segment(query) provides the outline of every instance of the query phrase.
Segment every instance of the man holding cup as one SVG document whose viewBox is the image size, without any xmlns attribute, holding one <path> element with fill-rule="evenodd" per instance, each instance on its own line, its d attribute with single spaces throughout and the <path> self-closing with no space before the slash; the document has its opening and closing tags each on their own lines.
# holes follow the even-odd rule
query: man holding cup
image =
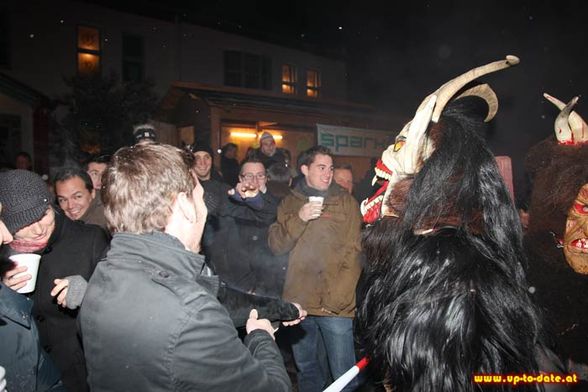
<svg viewBox="0 0 588 392">
<path fill-rule="evenodd" d="M 321 369 L 330 368 L 332 378 L 336 379 L 355 364 L 352 325 L 355 309 L 355 289 L 361 270 L 359 261 L 361 218 L 358 204 L 350 194 L 333 182 L 333 161 L 330 150 L 322 146 L 315 146 L 304 152 L 299 159 L 300 167 L 305 180 L 299 181 L 291 193 L 283 199 L 278 209 L 277 220 L 269 229 L 269 246 L 276 255 L 289 253 L 289 261 L 283 296 L 285 300 L 300 303 L 309 315 L 300 325 L 298 337 L 292 341 L 292 349 L 298 369 L 299 392 L 321 391 L 327 381 Z M 322 345 L 326 350 L 328 364 L 322 364 L 318 354 Z M 356 380 L 344 390 L 351 391 L 357 387 Z"/>
<path fill-rule="evenodd" d="M 89 279 L 108 244 L 107 234 L 98 227 L 71 220 L 51 204 L 51 196 L 44 181 L 36 173 L 23 170 L 12 170 L 0 173 L 0 201 L 3 207 L 0 217 L 14 238 L 12 242 L 1 250 L 0 255 L 6 257 L 21 254 L 36 254 L 41 256 L 36 283 L 30 296 L 33 300 L 32 312 L 38 326 L 40 342 L 61 372 L 64 385 L 68 390 L 82 392 L 88 390 L 83 352 L 77 333 L 76 317 L 78 312 L 70 301 L 66 304 L 71 309 L 63 309 L 65 294 L 83 290 L 84 283 Z M 33 277 L 32 270 L 20 264 L 10 265 L 2 264 L 2 280 L 5 285 L 16 291 L 24 287 Z"/>
<path fill-rule="evenodd" d="M 13 391 L 19 390 L 65 392 L 59 377 L 59 372 L 48 356 L 41 347 L 37 328 L 31 314 L 32 308 L 32 301 L 28 298 L 15 292 L 0 282 L 0 339 L 2 346 L 0 353 L 0 391 L 8 390 Z M 12 234 L 0 219 L 0 246 L 11 243 L 13 239 Z M 3 207 L 0 202 L 0 215 Z"/>
</svg>

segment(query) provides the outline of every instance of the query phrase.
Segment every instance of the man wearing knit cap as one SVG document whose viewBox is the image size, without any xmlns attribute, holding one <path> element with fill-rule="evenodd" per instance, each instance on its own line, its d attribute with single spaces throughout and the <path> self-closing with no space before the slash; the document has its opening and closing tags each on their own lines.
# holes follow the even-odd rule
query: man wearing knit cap
<svg viewBox="0 0 588 392">
<path fill-rule="evenodd" d="M 90 277 L 108 244 L 106 233 L 98 227 L 70 220 L 62 213 L 56 211 L 51 204 L 51 197 L 44 181 L 35 173 L 23 170 L 14 170 L 0 173 L 0 202 L 3 207 L 0 218 L 6 225 L 14 240 L 0 251 L 0 255 L 3 259 L 13 254 L 26 253 L 41 253 L 41 258 L 35 290 L 31 296 L 33 303 L 32 313 L 36 320 L 38 326 L 41 345 L 49 354 L 61 372 L 63 382 L 67 390 L 76 391 L 87 391 L 85 363 L 81 345 L 78 339 L 76 321 L 78 303 L 68 302 L 68 294 L 85 290 L 84 284 Z M 3 264 L 0 268 L 3 273 L 2 282 L 13 290 L 19 290 L 32 276 L 26 273 L 26 267 Z M 62 306 L 67 306 L 70 310 L 63 310 Z"/>
<path fill-rule="evenodd" d="M 259 140 L 261 146 L 257 149 L 253 150 L 253 156 L 261 161 L 267 170 L 273 163 L 286 163 L 286 157 L 283 149 L 277 148 L 276 143 L 273 136 L 268 132 L 263 132 Z"/>
<path fill-rule="evenodd" d="M 210 259 L 211 248 L 214 241 L 214 237 L 219 233 L 223 224 L 223 218 L 219 216 L 222 208 L 222 204 L 225 203 L 228 197 L 227 193 L 230 188 L 228 184 L 224 183 L 221 176 L 217 173 L 213 166 L 213 151 L 209 145 L 201 142 L 198 142 L 190 147 L 194 157 L 193 171 L 197 176 L 204 190 L 204 201 L 208 210 L 208 216 L 202 240 L 202 245 L 203 253 Z"/>
<path fill-rule="evenodd" d="M 60 377 L 59 372 L 40 344 L 37 327 L 31 314 L 33 304 L 31 300 L 0 283 L 0 340 L 2 344 L 2 350 L 0 350 L 0 390 L 8 390 L 13 391 L 20 390 L 64 392 Z M 8 244 L 14 239 L 2 221 L 0 219 L 0 246 Z M 3 208 L 0 203 L 0 213 Z"/>
<path fill-rule="evenodd" d="M 216 180 L 222 182 L 222 178 L 214 168 L 214 154 L 212 148 L 207 143 L 198 142 L 191 146 L 190 149 L 194 157 L 194 166 L 193 168 L 200 181 Z"/>
</svg>

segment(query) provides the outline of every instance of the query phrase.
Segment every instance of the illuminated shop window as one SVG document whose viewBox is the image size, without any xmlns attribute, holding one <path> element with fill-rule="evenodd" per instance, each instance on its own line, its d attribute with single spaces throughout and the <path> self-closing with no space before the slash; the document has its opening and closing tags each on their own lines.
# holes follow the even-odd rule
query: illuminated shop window
<svg viewBox="0 0 588 392">
<path fill-rule="evenodd" d="M 315 70 L 307 70 L 306 87 L 306 96 L 314 98 L 318 98 L 320 94 L 320 90 L 321 84 L 319 71 Z"/>
<path fill-rule="evenodd" d="M 293 65 L 285 64 L 282 67 L 282 92 L 285 94 L 291 94 L 295 95 L 296 93 L 297 76 L 296 69 Z"/>
<path fill-rule="evenodd" d="M 100 59 L 101 55 L 100 40 L 100 33 L 98 29 L 87 26 L 78 26 L 77 41 L 77 50 L 78 72 L 83 75 L 95 74 L 100 72 Z"/>
</svg>

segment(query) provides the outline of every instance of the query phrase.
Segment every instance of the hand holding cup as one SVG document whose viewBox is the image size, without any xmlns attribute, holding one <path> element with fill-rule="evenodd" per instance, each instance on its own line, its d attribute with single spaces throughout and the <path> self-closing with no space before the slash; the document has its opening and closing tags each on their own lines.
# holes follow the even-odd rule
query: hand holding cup
<svg viewBox="0 0 588 392">
<path fill-rule="evenodd" d="M 39 263 L 41 256 L 37 254 L 29 253 L 24 253 L 10 256 L 10 259 L 15 263 L 16 267 L 7 272 L 4 277 L 3 282 L 12 289 L 20 293 L 29 293 L 35 290 Z"/>
<path fill-rule="evenodd" d="M 32 277 L 31 275 L 25 272 L 29 269 L 25 266 L 19 266 L 15 264 L 14 268 L 6 272 L 2 280 L 3 283 L 10 288 L 15 291 L 17 291 L 25 286 Z"/>
<path fill-rule="evenodd" d="M 309 201 L 303 205 L 299 211 L 299 216 L 304 222 L 308 222 L 308 221 L 317 219 L 321 216 L 323 208 L 323 202 L 324 198 L 319 196 L 310 196 Z"/>
</svg>

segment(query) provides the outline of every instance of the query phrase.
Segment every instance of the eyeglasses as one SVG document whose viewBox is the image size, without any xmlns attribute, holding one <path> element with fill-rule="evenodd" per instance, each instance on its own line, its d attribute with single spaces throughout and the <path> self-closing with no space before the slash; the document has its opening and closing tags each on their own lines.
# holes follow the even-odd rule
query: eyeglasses
<svg viewBox="0 0 588 392">
<path fill-rule="evenodd" d="M 248 181 L 250 181 L 254 179 L 255 177 L 260 180 L 262 180 L 266 178 L 266 174 L 264 173 L 257 173 L 256 175 L 252 173 L 248 173 L 240 175 L 241 177 L 242 178 Z"/>
</svg>

